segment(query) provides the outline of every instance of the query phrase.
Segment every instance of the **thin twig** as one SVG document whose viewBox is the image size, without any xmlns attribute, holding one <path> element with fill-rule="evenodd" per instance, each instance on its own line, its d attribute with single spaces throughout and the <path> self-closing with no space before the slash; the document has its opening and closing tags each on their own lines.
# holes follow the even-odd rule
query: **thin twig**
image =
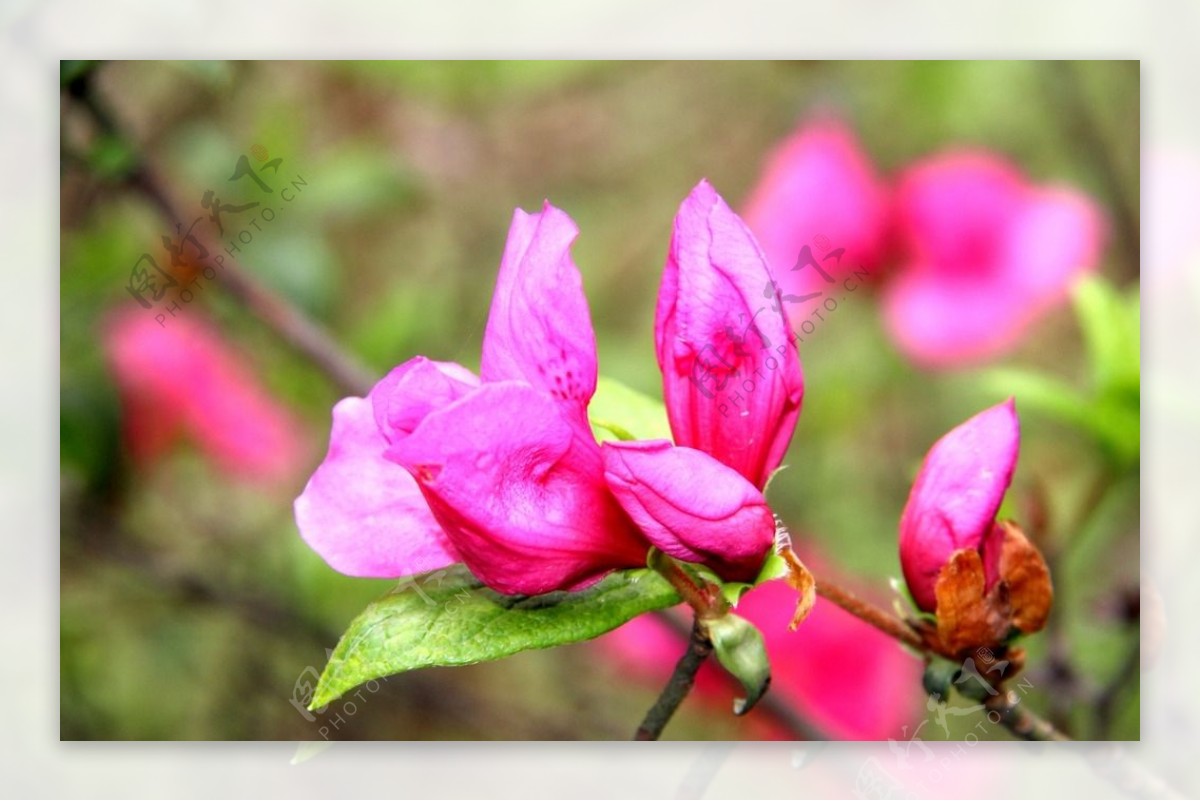
<svg viewBox="0 0 1200 801">
<path fill-rule="evenodd" d="M 915 649 L 928 656 L 933 655 L 929 648 L 909 625 L 898 618 L 859 598 L 849 591 L 828 580 L 817 577 L 817 594 L 834 603 L 846 611 L 882 631 L 898 641 Z M 1031 740 L 1070 740 L 1051 724 L 1019 704 L 1019 698 L 1013 691 L 1002 691 L 988 700 L 988 708 L 1000 714 L 1000 723 L 1020 738 Z"/>
<path fill-rule="evenodd" d="M 1000 723 L 1015 735 L 1023 739 L 1033 741 L 1066 741 L 1070 739 L 1049 723 L 1028 710 L 1020 701 L 1018 694 L 1012 690 L 1003 690 L 996 695 L 989 698 L 985 703 L 990 712 L 996 712 L 1000 717 Z"/>
<path fill-rule="evenodd" d="M 829 735 L 806 718 L 784 697 L 778 693 L 767 691 L 748 714 L 754 715 L 761 711 L 766 714 L 776 723 L 796 738 L 808 741 L 822 741 L 830 739 Z M 685 621 L 667 609 L 654 613 L 660 621 L 682 640 L 690 639 L 690 629 Z"/>
<path fill-rule="evenodd" d="M 898 618 L 859 598 L 851 592 L 826 578 L 818 577 L 816 583 L 817 594 L 835 604 L 852 615 L 875 627 L 894 639 L 922 652 L 929 651 L 920 636 L 906 623 Z"/>
<path fill-rule="evenodd" d="M 665 727 L 693 686 L 697 672 L 711 653 L 713 646 L 697 618 L 693 624 L 692 631 L 687 649 L 676 665 L 671 677 L 655 703 L 647 713 L 634 735 L 634 740 L 657 740 Z"/>
<path fill-rule="evenodd" d="M 374 382 L 366 369 L 339 347 L 325 331 L 293 305 L 258 282 L 229 255 L 216 277 L 232 295 L 297 351 L 304 355 L 344 391 L 356 395 L 365 396 Z M 128 185 L 149 200 L 167 220 L 172 228 L 186 221 L 157 172 L 139 155 L 127 179 Z M 68 94 L 87 109 L 101 132 L 126 140 L 127 136 L 118 121 L 93 88 L 90 72 L 82 75 L 68 86 Z M 207 251 L 219 252 L 223 245 L 209 232 L 198 229 L 193 233 Z"/>
</svg>

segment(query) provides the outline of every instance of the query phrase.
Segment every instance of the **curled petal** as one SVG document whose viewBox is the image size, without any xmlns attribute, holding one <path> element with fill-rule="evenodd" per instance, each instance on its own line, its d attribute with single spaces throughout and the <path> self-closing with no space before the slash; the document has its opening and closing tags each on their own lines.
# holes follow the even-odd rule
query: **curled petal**
<svg viewBox="0 0 1200 801">
<path fill-rule="evenodd" d="M 521 380 L 554 396 L 585 406 L 595 392 L 597 376 L 596 342 L 579 272 L 569 252 L 579 230 L 568 215 L 547 203 L 539 214 L 528 214 L 518 208 L 514 214 L 497 281 L 483 343 L 481 375 L 485 381 Z"/>
<path fill-rule="evenodd" d="M 372 402 L 375 420 L 384 438 L 389 442 L 410 434 L 430 412 L 459 398 L 480 385 L 479 379 L 467 369 L 455 363 L 434 361 L 421 357 L 416 357 L 395 368 L 372 388 L 369 398 Z"/>
<path fill-rule="evenodd" d="M 302 539 L 334 569 L 351 576 L 393 578 L 429 571 L 460 561 L 458 554 L 434 518 L 413 478 L 401 467 L 383 458 L 387 443 L 376 425 L 370 400 L 351 397 L 335 405 L 328 453 L 293 506 Z"/>
<path fill-rule="evenodd" d="M 961 549 L 984 550 L 985 538 L 992 532 L 996 515 L 1013 475 L 1019 449 L 1019 425 L 1012 398 L 1005 402 L 981 412 L 943 436 L 929 451 L 914 484 L 900 521 L 899 532 L 900 560 L 908 587 L 920 608 L 932 612 L 936 609 L 935 587 L 939 574 L 954 552 Z M 997 570 L 993 548 L 987 547 L 989 584 L 994 581 Z"/>
<path fill-rule="evenodd" d="M 774 518 L 761 492 L 735 471 L 700 451 L 661 441 L 605 443 L 602 447 L 606 482 L 625 511 L 654 545 L 667 554 L 686 561 L 707 564 L 724 579 L 748 581 L 756 575 L 773 542 Z"/>
<path fill-rule="evenodd" d="M 664 395 L 675 443 L 706 452 L 736 470 L 760 489 L 782 460 L 794 430 L 804 391 L 799 358 L 782 314 L 778 293 L 763 255 L 749 230 L 706 181 L 701 181 L 679 208 L 655 314 L 658 361 L 664 375 Z"/>
<path fill-rule="evenodd" d="M 504 593 L 535 594 L 587 585 L 612 569 L 644 565 L 647 546 L 605 487 L 599 446 L 570 421 L 568 411 L 542 392 L 518 381 L 488 383 L 457 401 L 429 415 L 410 435 L 390 448 L 387 456 L 410 471 L 421 487 L 433 511 L 473 573 L 492 588 Z"/>
</svg>

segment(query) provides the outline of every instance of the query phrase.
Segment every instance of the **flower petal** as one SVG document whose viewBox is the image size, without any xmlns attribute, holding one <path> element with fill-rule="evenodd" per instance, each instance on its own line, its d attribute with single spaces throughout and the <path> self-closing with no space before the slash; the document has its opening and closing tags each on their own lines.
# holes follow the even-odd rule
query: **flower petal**
<svg viewBox="0 0 1200 801">
<path fill-rule="evenodd" d="M 672 446 L 670 442 L 662 441 L 610 442 L 602 445 L 606 482 L 624 510 L 658 549 L 681 560 L 706 564 L 726 580 L 748 581 L 756 576 L 773 542 L 774 518 L 761 492 L 740 474 L 697 449 Z"/>
<path fill-rule="evenodd" d="M 409 470 L 419 483 L 431 507 L 473 573 L 492 588 L 505 593 L 533 594 L 580 587 L 616 568 L 644 565 L 647 546 L 605 487 L 599 445 L 569 420 L 569 412 L 544 393 L 518 381 L 487 383 L 461 399 L 429 415 L 410 435 L 390 448 L 387 456 Z"/>
<path fill-rule="evenodd" d="M 749 230 L 705 180 L 680 205 L 658 300 L 656 319 L 657 354 L 664 377 L 664 396 L 676 444 L 700 449 L 740 472 L 760 489 L 783 458 L 796 424 L 803 393 L 803 379 L 798 355 L 784 319 L 766 260 Z"/>
<path fill-rule="evenodd" d="M 393 369 L 372 390 L 369 397 L 372 402 L 376 422 L 384 438 L 390 443 L 411 433 L 430 412 L 460 398 L 480 385 L 479 379 L 464 367 L 455 363 L 434 361 L 418 356 Z"/>
<path fill-rule="evenodd" d="M 328 454 L 294 504 L 295 517 L 302 537 L 333 569 L 351 576 L 395 578 L 430 571 L 460 561 L 457 552 L 432 515 L 415 481 L 403 468 L 383 458 L 387 443 L 377 427 L 370 400 L 350 397 L 335 405 Z"/>
<path fill-rule="evenodd" d="M 920 608 L 931 612 L 936 609 L 935 587 L 940 571 L 955 551 L 962 549 L 982 549 L 985 538 L 992 530 L 997 511 L 1011 482 L 1019 450 L 1019 424 L 1012 398 L 976 415 L 943 436 L 929 451 L 915 481 L 899 524 L 900 559 L 907 584 Z M 992 563 L 987 573 L 994 574 L 995 567 Z"/>
<path fill-rule="evenodd" d="M 519 379 L 558 398 L 571 400 L 584 407 L 596 390 L 597 364 L 595 337 L 579 272 L 569 252 L 579 230 L 567 214 L 547 203 L 540 214 L 528 214 L 519 209 L 514 214 L 500 268 L 483 343 L 481 375 L 485 381 Z"/>
</svg>

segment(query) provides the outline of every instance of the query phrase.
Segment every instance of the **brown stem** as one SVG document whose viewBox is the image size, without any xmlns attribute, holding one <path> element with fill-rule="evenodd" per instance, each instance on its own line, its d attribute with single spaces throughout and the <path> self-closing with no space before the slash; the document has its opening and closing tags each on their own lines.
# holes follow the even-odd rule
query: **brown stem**
<svg viewBox="0 0 1200 801">
<path fill-rule="evenodd" d="M 924 653 L 928 652 L 926 645 L 918 634 L 906 623 L 895 616 L 861 599 L 848 590 L 825 578 L 818 577 L 816 583 L 816 591 L 818 595 L 830 601 L 856 617 L 875 627 L 894 639 Z"/>
<path fill-rule="evenodd" d="M 1000 717 L 1000 723 L 1015 735 L 1023 739 L 1033 741 L 1066 741 L 1070 739 L 1051 724 L 1031 712 L 1021 703 L 1018 694 L 1012 690 L 1002 690 L 996 695 L 991 697 L 985 702 L 989 711 L 997 713 Z"/>
<path fill-rule="evenodd" d="M 713 647 L 697 616 L 694 621 L 687 649 L 676 665 L 671 677 L 655 703 L 647 713 L 634 735 L 634 740 L 657 740 L 665 727 L 693 686 L 697 672 L 711 653 Z"/>
<path fill-rule="evenodd" d="M 935 655 L 916 632 L 904 621 L 859 598 L 849 591 L 828 580 L 817 577 L 817 593 L 856 617 L 884 632 L 894 639 L 919 651 L 928 658 Z M 1000 723 L 1017 736 L 1029 740 L 1070 740 L 1051 724 L 1019 704 L 1019 698 L 1015 692 L 1001 689 L 999 694 L 990 698 L 987 704 L 989 710 L 997 712 L 1000 716 Z"/>
<path fill-rule="evenodd" d="M 229 256 L 222 264 L 218 279 L 232 295 L 297 351 L 306 356 L 345 392 L 364 397 L 373 385 L 371 374 L 354 359 L 343 351 L 325 331 L 294 306 L 262 285 Z M 167 220 L 172 229 L 178 223 L 187 224 L 163 182 L 153 168 L 140 155 L 128 178 L 128 185 L 150 201 Z M 91 73 L 86 73 L 68 87 L 69 94 L 88 110 L 100 130 L 111 135 L 127 138 L 116 118 L 98 96 L 91 84 Z M 197 229 L 194 234 L 208 252 L 220 252 L 223 246 L 211 233 Z"/>
</svg>

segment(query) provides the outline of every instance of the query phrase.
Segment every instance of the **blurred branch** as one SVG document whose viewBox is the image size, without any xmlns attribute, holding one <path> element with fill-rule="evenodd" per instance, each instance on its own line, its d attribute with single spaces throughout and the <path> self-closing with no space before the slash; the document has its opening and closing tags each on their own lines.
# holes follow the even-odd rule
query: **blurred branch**
<svg viewBox="0 0 1200 801">
<path fill-rule="evenodd" d="M 1000 723 L 1016 736 L 1026 740 L 1037 741 L 1066 741 L 1071 739 L 1056 729 L 1053 725 L 1030 712 L 1026 706 L 1021 704 L 1018 694 L 1012 690 L 1005 690 L 989 698 L 985 703 L 989 711 L 997 713 L 1000 717 Z"/>
<path fill-rule="evenodd" d="M 1051 103 L 1063 111 L 1058 117 L 1071 144 L 1072 151 L 1081 152 L 1096 166 L 1101 181 L 1111 201 L 1112 211 L 1124 262 L 1135 277 L 1140 273 L 1140 219 L 1135 203 L 1138 196 L 1136 186 L 1131 193 L 1126 191 L 1126 183 L 1115 160 L 1113 150 L 1104 138 L 1100 121 L 1084 95 L 1085 87 L 1076 65 L 1066 61 L 1047 62 L 1048 76 L 1046 88 Z"/>
<path fill-rule="evenodd" d="M 697 672 L 713 650 L 713 645 L 704 631 L 698 617 L 694 622 L 686 651 L 677 663 L 668 683 L 637 729 L 633 739 L 638 740 L 657 740 L 665 727 L 691 689 L 694 684 Z"/>
<path fill-rule="evenodd" d="M 293 305 L 258 282 L 230 256 L 218 273 L 218 279 L 234 297 L 296 350 L 307 357 L 344 391 L 354 395 L 365 396 L 374 383 L 370 374 L 358 361 L 348 354 L 319 326 Z M 135 162 L 126 179 L 129 186 L 150 201 L 168 221 L 171 226 L 187 224 L 159 175 L 135 150 Z M 66 85 L 67 94 L 89 112 L 100 131 L 126 142 L 132 142 L 95 89 L 92 80 L 95 71 L 85 71 Z M 207 250 L 218 251 L 221 245 L 207 232 L 198 230 L 195 234 Z"/>
<path fill-rule="evenodd" d="M 1134 684 L 1140 671 L 1141 651 L 1141 644 L 1136 625 L 1134 626 L 1132 639 L 1118 669 L 1107 683 L 1098 690 L 1092 701 L 1092 705 L 1095 713 L 1096 733 L 1098 738 L 1108 739 L 1116 711 L 1116 705 L 1126 690 Z"/>
</svg>

